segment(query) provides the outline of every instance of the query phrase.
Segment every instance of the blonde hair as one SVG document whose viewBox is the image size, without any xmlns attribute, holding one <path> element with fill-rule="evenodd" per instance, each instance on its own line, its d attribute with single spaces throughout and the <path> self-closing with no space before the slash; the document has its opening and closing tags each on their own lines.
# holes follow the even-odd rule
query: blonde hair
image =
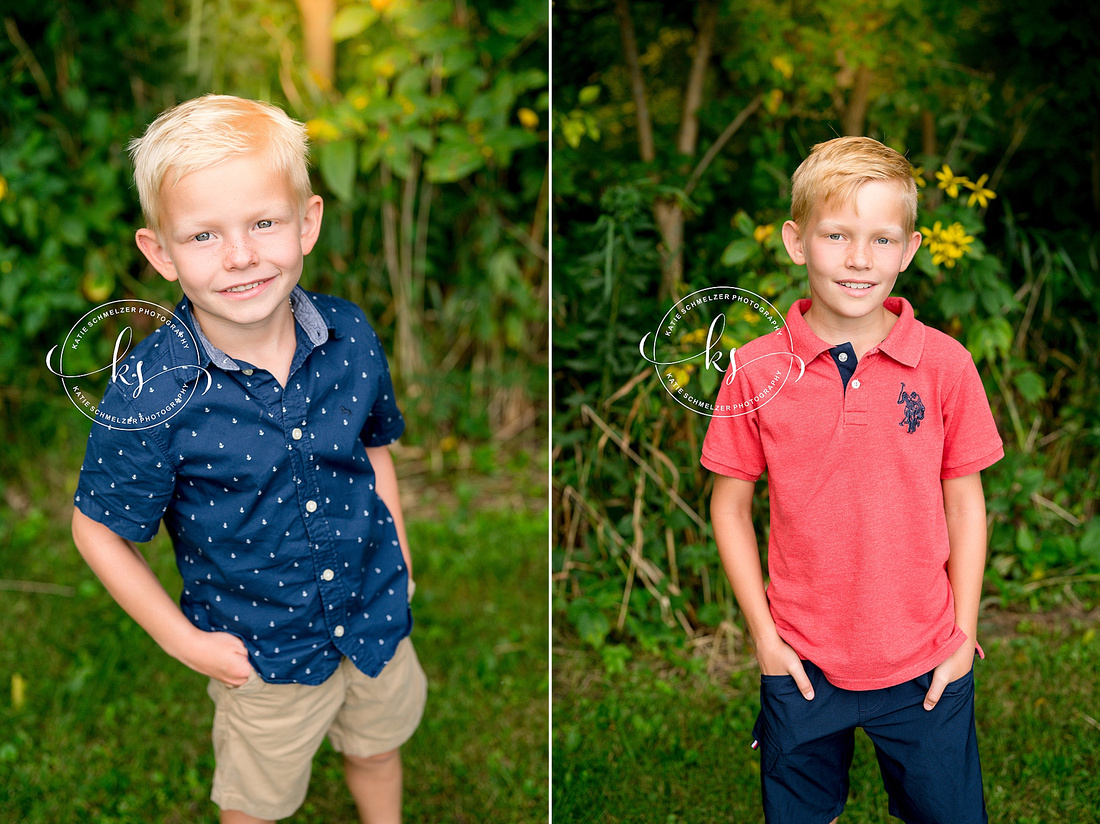
<svg viewBox="0 0 1100 824">
<path fill-rule="evenodd" d="M 308 173 L 308 141 L 305 127 L 273 104 L 231 96 L 209 94 L 179 104 L 161 113 L 149 126 L 142 137 L 133 139 L 128 148 L 133 164 L 140 202 L 148 228 L 160 235 L 162 186 L 169 180 L 173 186 L 186 174 L 214 166 L 235 156 L 258 152 L 266 155 L 275 171 L 284 174 L 303 209 L 312 193 Z"/>
<path fill-rule="evenodd" d="M 908 235 L 914 231 L 917 213 L 917 188 L 909 161 L 898 152 L 871 138 L 850 135 L 814 145 L 810 154 L 799 166 L 792 177 L 792 220 L 801 227 L 807 222 L 814 207 L 832 201 L 846 203 L 853 202 L 858 188 L 870 181 L 896 182 L 901 185 L 906 224 L 904 228 Z"/>
</svg>

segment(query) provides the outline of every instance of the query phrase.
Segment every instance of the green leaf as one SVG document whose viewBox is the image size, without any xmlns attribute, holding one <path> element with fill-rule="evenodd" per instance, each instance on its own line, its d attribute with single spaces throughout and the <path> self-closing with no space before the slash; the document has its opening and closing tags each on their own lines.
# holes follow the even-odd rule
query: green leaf
<svg viewBox="0 0 1100 824">
<path fill-rule="evenodd" d="M 331 25 L 330 33 L 334 41 L 339 42 L 358 36 L 375 22 L 380 16 L 369 4 L 362 4 L 344 7 L 337 12 Z"/>
<path fill-rule="evenodd" d="M 582 88 L 578 95 L 579 102 L 584 105 L 587 105 L 595 102 L 599 97 L 601 90 L 600 86 L 596 85 L 590 85 Z"/>
<path fill-rule="evenodd" d="M 724 251 L 721 258 L 721 264 L 728 266 L 735 266 L 743 263 L 755 254 L 758 250 L 758 244 L 751 238 L 740 238 L 729 244 Z"/>
<path fill-rule="evenodd" d="M 1086 528 L 1079 545 L 1081 554 L 1092 561 L 1095 565 L 1100 565 L 1100 521 L 1092 520 Z"/>
<path fill-rule="evenodd" d="M 356 173 L 356 143 L 352 140 L 341 140 L 328 143 L 321 143 L 318 148 L 318 164 L 324 184 L 341 200 L 347 202 L 353 198 Z"/>
<path fill-rule="evenodd" d="M 1047 393 L 1045 383 L 1040 375 L 1033 371 L 1029 370 L 1016 375 L 1013 381 L 1016 388 L 1025 399 L 1030 402 L 1035 402 L 1045 397 Z"/>
<path fill-rule="evenodd" d="M 476 147 L 469 144 L 446 143 L 439 145 L 433 155 L 424 165 L 427 178 L 434 183 L 454 182 L 463 179 L 484 166 L 484 159 Z"/>
</svg>

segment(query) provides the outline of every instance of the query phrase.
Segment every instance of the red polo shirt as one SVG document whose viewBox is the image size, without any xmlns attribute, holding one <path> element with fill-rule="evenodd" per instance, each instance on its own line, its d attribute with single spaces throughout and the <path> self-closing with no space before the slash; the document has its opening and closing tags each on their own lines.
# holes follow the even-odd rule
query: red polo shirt
<svg viewBox="0 0 1100 824">
<path fill-rule="evenodd" d="M 957 650 L 967 637 L 955 623 L 953 598 L 946 571 L 949 547 L 941 480 L 965 476 L 989 467 L 1005 454 L 972 356 L 958 341 L 917 321 L 907 300 L 888 297 L 884 307 L 900 317 L 885 340 L 860 358 L 846 388 L 828 345 L 811 331 L 803 316 L 812 301 L 797 301 L 787 316 L 785 329 L 753 341 L 735 352 L 736 373 L 722 385 L 702 451 L 702 465 L 717 473 L 755 482 L 767 468 L 770 505 L 767 596 L 778 633 L 802 658 L 815 662 L 835 686 L 852 690 L 879 689 L 899 684 L 931 670 Z M 806 364 L 800 378 L 798 362 L 788 354 L 792 349 Z"/>
</svg>

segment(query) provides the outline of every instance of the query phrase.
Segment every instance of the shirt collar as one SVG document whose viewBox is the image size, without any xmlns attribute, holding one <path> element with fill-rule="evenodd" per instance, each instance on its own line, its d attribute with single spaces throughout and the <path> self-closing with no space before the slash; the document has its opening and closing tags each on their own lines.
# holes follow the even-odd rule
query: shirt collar
<svg viewBox="0 0 1100 824">
<path fill-rule="evenodd" d="M 922 351 L 924 338 L 924 326 L 916 320 L 912 306 L 906 299 L 898 297 L 887 297 L 883 306 L 899 318 L 886 338 L 877 348 L 896 361 L 911 368 L 918 364 Z M 830 349 L 831 345 L 823 341 L 811 330 L 803 316 L 813 302 L 809 299 L 802 299 L 795 302 L 788 313 L 786 321 L 794 351 L 807 364 L 822 353 Z"/>
<path fill-rule="evenodd" d="M 335 330 L 334 326 L 326 321 L 307 294 L 300 286 L 295 286 L 289 297 L 291 307 L 297 322 L 314 346 L 318 346 L 325 342 Z M 204 333 L 193 314 L 186 296 L 180 303 L 177 308 L 194 333 L 200 345 L 200 366 L 214 365 L 226 371 L 240 371 L 240 365 L 211 342 Z"/>
</svg>

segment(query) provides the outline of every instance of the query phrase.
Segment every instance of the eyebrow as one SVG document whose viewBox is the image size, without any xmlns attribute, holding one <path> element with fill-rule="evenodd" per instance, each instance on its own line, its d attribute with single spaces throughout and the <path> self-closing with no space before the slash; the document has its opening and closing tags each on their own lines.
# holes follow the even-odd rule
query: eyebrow
<svg viewBox="0 0 1100 824">
<path fill-rule="evenodd" d="M 818 224 L 819 230 L 826 233 L 841 232 L 849 232 L 849 227 L 839 222 L 829 221 L 823 221 Z M 902 226 L 894 225 L 887 225 L 874 228 L 869 234 L 885 235 L 883 234 L 894 234 L 902 237 L 905 233 Z"/>
</svg>

